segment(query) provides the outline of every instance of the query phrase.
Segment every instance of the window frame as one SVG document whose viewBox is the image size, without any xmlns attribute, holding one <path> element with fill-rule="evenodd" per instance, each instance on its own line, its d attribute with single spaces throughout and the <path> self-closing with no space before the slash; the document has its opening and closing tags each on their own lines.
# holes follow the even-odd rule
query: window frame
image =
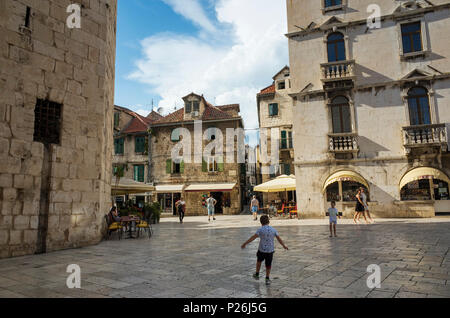
<svg viewBox="0 0 450 318">
<path fill-rule="evenodd" d="M 427 88 L 422 86 L 414 86 L 408 90 L 406 98 L 407 98 L 408 109 L 409 117 L 409 122 L 411 126 L 424 125 L 431 125 L 432 123 L 432 112 L 430 102 L 430 97 Z M 425 119 L 422 113 L 422 109 L 420 99 L 424 97 L 426 97 L 428 106 L 427 109 L 428 109 L 429 123 L 424 123 L 424 119 Z M 412 119 L 413 117 L 411 116 L 412 112 L 410 101 L 411 100 L 416 100 L 417 116 L 419 123 L 414 124 L 412 123 Z M 420 88 L 426 91 L 425 92 L 424 94 L 414 95 L 410 95 L 410 92 L 416 88 Z"/>
<path fill-rule="evenodd" d="M 145 165 L 143 164 L 135 164 L 137 165 L 133 165 L 133 180 L 137 182 L 141 182 L 144 183 L 145 181 Z M 142 171 L 142 177 L 140 180 L 141 174 Z"/>
<path fill-rule="evenodd" d="M 404 55 L 405 54 L 409 54 L 413 53 L 422 52 L 423 50 L 422 32 L 421 23 L 420 21 L 413 21 L 415 22 L 402 23 L 400 27 L 401 29 L 402 46 Z M 420 40 L 420 50 L 416 50 L 415 48 L 414 41 L 414 36 L 416 35 L 419 34 Z M 418 30 L 417 30 L 413 32 L 409 32 L 403 31 L 404 27 L 411 26 L 413 25 L 418 25 Z M 410 51 L 406 52 L 405 49 L 405 45 L 404 41 L 405 37 L 409 39 L 410 43 Z"/>
<path fill-rule="evenodd" d="M 347 49 L 346 45 L 345 36 L 342 32 L 335 31 L 337 32 L 332 32 L 328 34 L 327 33 L 326 40 L 327 63 L 331 63 L 344 61 L 348 60 L 347 57 Z M 329 48 L 330 44 L 334 46 L 334 52 L 336 57 L 336 61 L 330 61 Z M 342 43 L 343 47 L 344 59 L 338 59 L 339 55 L 339 43 Z M 343 37 L 341 39 L 333 40 L 329 40 L 330 37 L 335 34 L 339 34 Z"/>
<path fill-rule="evenodd" d="M 124 147 L 125 139 L 124 137 L 114 138 L 114 154 L 117 155 L 124 155 Z M 121 151 L 119 152 L 117 148 L 118 144 L 117 144 L 119 140 L 121 141 L 120 146 Z"/>
<path fill-rule="evenodd" d="M 429 34 L 424 17 L 422 13 L 422 16 L 413 18 L 404 18 L 400 17 L 396 19 L 397 25 L 396 24 L 397 29 L 398 41 L 400 60 L 405 61 L 417 57 L 423 56 L 427 56 L 431 51 L 428 40 Z M 421 35 L 422 51 L 418 51 L 407 53 L 406 54 L 403 47 L 402 26 L 408 24 L 416 23 L 420 21 L 420 31 Z"/>
<path fill-rule="evenodd" d="M 327 0 L 322 0 L 322 14 L 324 14 L 330 11 L 333 11 L 342 10 L 347 3 L 347 0 L 339 0 L 340 2 L 340 4 L 336 4 L 328 6 L 325 4 L 327 4 Z M 335 1 L 337 0 L 332 0 Z"/>
<path fill-rule="evenodd" d="M 140 154 L 141 154 L 145 153 L 146 149 L 145 150 L 146 138 L 145 136 L 135 136 L 135 153 Z M 141 142 L 142 146 L 142 151 L 138 151 L 141 149 L 138 149 L 138 139 L 142 139 L 143 141 Z"/>
<path fill-rule="evenodd" d="M 349 101 L 347 97 L 340 95 L 338 95 L 333 98 L 331 102 L 330 107 L 332 129 L 332 133 L 335 134 L 341 134 L 352 133 L 352 121 L 351 106 Z M 339 118 L 341 131 L 336 131 L 334 123 L 334 114 L 333 109 L 336 109 L 334 108 L 338 108 L 339 112 Z M 348 117 L 349 131 L 345 131 L 344 126 L 345 128 L 344 121 L 345 123 L 343 109 L 344 107 L 348 107 Z M 334 103 L 335 100 L 340 97 L 344 97 L 347 101 L 346 103 Z"/>
<path fill-rule="evenodd" d="M 269 117 L 274 117 L 279 116 L 279 104 L 277 103 L 269 103 L 268 106 L 268 111 Z M 276 114 L 271 114 L 271 106 L 274 106 L 272 105 L 276 105 L 276 110 L 277 110 Z"/>
</svg>

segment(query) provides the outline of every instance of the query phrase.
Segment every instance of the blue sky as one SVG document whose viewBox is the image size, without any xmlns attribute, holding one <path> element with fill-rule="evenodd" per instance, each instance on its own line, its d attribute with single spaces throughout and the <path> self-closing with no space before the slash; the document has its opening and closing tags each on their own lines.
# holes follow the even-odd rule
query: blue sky
<svg viewBox="0 0 450 318">
<path fill-rule="evenodd" d="M 152 98 L 156 108 L 161 107 L 166 114 L 182 106 L 180 98 L 192 92 L 204 94 L 207 100 L 216 105 L 232 103 L 239 103 L 246 128 L 254 128 L 258 126 L 256 115 L 256 93 L 261 89 L 271 84 L 273 75 L 288 63 L 288 54 L 287 39 L 283 36 L 286 31 L 286 17 L 285 0 L 118 0 L 116 71 L 115 104 L 132 109 L 144 115 L 151 110 Z"/>
</svg>

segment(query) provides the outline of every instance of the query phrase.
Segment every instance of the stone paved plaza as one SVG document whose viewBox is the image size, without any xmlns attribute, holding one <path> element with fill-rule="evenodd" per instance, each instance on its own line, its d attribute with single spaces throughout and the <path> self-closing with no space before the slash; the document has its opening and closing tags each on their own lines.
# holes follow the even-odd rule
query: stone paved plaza
<svg viewBox="0 0 450 318">
<path fill-rule="evenodd" d="M 241 250 L 240 245 L 255 232 L 259 224 L 246 215 L 236 216 L 219 216 L 215 222 L 208 223 L 207 217 L 187 217 L 184 224 L 179 224 L 175 218 L 161 219 L 161 223 L 155 226 L 153 238 L 125 239 L 120 241 L 115 238 L 95 246 L 52 253 L 0 260 L 0 297 L 215 297 L 450 297 L 450 218 L 416 219 L 380 219 L 373 225 L 354 225 L 351 220 L 341 220 L 338 226 L 338 238 L 329 238 L 327 220 L 271 219 L 272 224 L 291 250 L 286 251 L 276 242 L 271 285 L 266 287 L 263 278 L 256 282 L 251 276 L 254 271 L 257 247 L 257 241 L 250 244 L 245 250 Z M 81 268 L 81 289 L 67 289 L 66 284 L 66 269 L 69 264 L 78 264 Z M 366 270 L 370 264 L 379 264 L 382 272 L 381 289 L 368 289 L 366 282 L 369 275 Z M 264 266 L 260 276 L 264 277 Z"/>
</svg>

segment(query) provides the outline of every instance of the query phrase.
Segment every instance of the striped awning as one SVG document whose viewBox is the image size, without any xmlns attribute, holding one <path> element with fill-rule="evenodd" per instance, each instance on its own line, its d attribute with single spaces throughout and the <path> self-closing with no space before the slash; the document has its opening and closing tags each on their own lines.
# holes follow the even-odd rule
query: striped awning
<svg viewBox="0 0 450 318">
<path fill-rule="evenodd" d="M 363 185 L 368 189 L 369 189 L 369 187 L 368 183 L 362 176 L 355 172 L 347 170 L 343 170 L 345 171 L 340 171 L 336 172 L 330 176 L 328 178 L 324 184 L 323 189 L 323 191 L 326 191 L 327 187 L 332 184 L 339 181 L 345 182 L 346 181 L 350 181 L 357 182 Z"/>
<path fill-rule="evenodd" d="M 155 187 L 152 185 L 147 184 L 139 182 L 137 182 L 133 180 L 125 178 L 120 178 L 117 183 L 116 178 L 112 178 L 111 187 L 111 191 L 112 195 L 138 194 L 142 194 L 148 192 L 154 191 Z"/>
<path fill-rule="evenodd" d="M 180 193 L 182 192 L 185 185 L 183 184 L 168 184 L 164 185 L 156 185 L 156 192 L 159 193 Z"/>
<path fill-rule="evenodd" d="M 401 189 L 406 185 L 411 182 L 423 179 L 436 179 L 444 181 L 450 184 L 450 180 L 448 176 L 446 174 L 439 170 L 435 168 L 429 167 L 420 167 L 412 170 L 406 173 L 403 177 L 400 182 L 400 189 Z"/>
<path fill-rule="evenodd" d="M 188 192 L 204 192 L 202 191 L 211 192 L 223 192 L 232 191 L 236 185 L 236 183 L 215 183 L 213 184 L 206 183 L 202 184 L 192 184 L 186 187 L 185 191 Z"/>
</svg>

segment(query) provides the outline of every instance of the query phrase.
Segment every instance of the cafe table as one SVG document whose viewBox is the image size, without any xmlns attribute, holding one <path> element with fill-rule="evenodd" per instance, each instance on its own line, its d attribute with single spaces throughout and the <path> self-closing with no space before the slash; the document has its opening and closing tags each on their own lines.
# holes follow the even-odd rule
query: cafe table
<svg viewBox="0 0 450 318">
<path fill-rule="evenodd" d="M 132 228 L 133 222 L 137 222 L 140 221 L 140 218 L 135 216 L 123 216 L 125 217 L 121 217 L 121 222 L 125 223 L 128 227 L 129 228 L 128 232 L 129 236 L 126 238 L 130 238 L 132 239 L 136 238 L 132 235 Z"/>
</svg>

